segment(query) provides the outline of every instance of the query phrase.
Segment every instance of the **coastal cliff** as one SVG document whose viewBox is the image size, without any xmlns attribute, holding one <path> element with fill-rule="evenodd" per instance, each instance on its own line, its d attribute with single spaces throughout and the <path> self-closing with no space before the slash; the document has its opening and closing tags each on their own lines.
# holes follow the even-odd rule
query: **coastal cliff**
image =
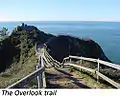
<svg viewBox="0 0 120 96">
<path fill-rule="evenodd" d="M 62 62 L 63 58 L 68 57 L 70 55 L 77 56 L 81 56 L 85 57 L 98 59 L 98 58 L 105 61 L 111 62 L 105 55 L 101 47 L 94 41 L 92 39 L 86 38 L 81 39 L 79 38 L 66 35 L 58 35 L 60 36 L 56 36 L 48 40 L 46 44 L 47 44 L 48 47 L 47 48 L 52 57 L 61 62 Z"/>
<path fill-rule="evenodd" d="M 4 40 L 0 42 L 0 72 L 5 71 L 5 69 L 10 67 L 13 63 L 20 64 L 25 64 L 27 60 L 29 60 L 31 56 L 35 56 L 35 52 L 34 47 L 35 43 L 38 42 L 41 44 L 46 43 L 48 52 L 50 53 L 53 58 L 61 62 L 62 61 L 64 57 L 66 57 L 70 55 L 74 55 L 87 57 L 94 58 L 98 58 L 102 60 L 109 61 L 110 63 L 110 61 L 105 55 L 101 47 L 94 41 L 90 39 L 82 39 L 75 37 L 63 35 L 55 36 L 51 34 L 47 34 L 33 26 L 30 26 L 23 24 L 22 25 L 15 28 L 9 37 Z"/>
</svg>

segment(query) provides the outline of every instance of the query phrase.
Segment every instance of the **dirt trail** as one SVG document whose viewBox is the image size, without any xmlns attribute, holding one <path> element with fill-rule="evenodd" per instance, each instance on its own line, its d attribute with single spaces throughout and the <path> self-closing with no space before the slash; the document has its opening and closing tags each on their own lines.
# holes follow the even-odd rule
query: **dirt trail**
<svg viewBox="0 0 120 96">
<path fill-rule="evenodd" d="M 51 69 L 46 69 L 46 73 L 45 71 L 46 74 L 47 88 L 70 88 L 68 89 L 73 88 L 90 88 L 84 84 L 85 82 L 84 83 L 83 78 L 81 78 L 75 74 L 69 71 L 69 69 L 67 68 L 60 69 L 50 68 Z"/>
</svg>

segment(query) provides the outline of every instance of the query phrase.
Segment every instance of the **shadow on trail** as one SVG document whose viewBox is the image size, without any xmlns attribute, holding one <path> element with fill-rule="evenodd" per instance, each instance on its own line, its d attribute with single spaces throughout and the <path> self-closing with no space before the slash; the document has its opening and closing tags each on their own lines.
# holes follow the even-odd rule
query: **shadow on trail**
<svg viewBox="0 0 120 96">
<path fill-rule="evenodd" d="M 55 89 L 63 88 L 63 87 L 59 85 L 61 84 L 51 84 L 49 81 L 49 79 L 56 79 L 54 77 L 58 76 L 57 75 L 48 73 L 45 73 L 46 79 L 46 87 L 47 89 L 52 88 L 57 88 Z"/>
<path fill-rule="evenodd" d="M 55 68 L 56 70 L 66 75 L 68 75 L 68 77 L 67 78 L 73 81 L 73 83 L 80 87 L 80 88 L 84 88 L 89 89 L 91 88 L 87 86 L 79 82 L 81 81 L 75 78 L 70 76 L 74 76 L 69 73 L 59 69 Z"/>
</svg>

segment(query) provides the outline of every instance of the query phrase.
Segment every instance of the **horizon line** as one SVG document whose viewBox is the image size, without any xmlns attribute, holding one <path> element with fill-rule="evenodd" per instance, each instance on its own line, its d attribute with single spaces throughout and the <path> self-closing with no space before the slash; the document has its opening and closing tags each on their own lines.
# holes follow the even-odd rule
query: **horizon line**
<svg viewBox="0 0 120 96">
<path fill-rule="evenodd" d="M 112 21 L 108 20 L 110 21 L 106 20 L 22 20 L 24 21 L 20 20 L 11 20 L 5 21 L 7 20 L 3 21 L 0 21 L 1 22 L 49 22 L 49 21 L 53 22 L 51 21 L 56 22 L 58 21 L 61 22 L 65 21 L 68 22 L 66 21 L 70 22 L 68 21 L 73 22 L 83 22 L 81 21 L 86 22 L 120 22 L 118 19 L 118 21 L 114 21 L 110 20 Z"/>
</svg>

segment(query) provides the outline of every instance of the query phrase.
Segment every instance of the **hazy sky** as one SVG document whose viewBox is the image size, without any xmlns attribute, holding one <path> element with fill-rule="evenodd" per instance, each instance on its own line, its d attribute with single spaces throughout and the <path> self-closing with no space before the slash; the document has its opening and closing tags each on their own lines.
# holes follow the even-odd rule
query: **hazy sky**
<svg viewBox="0 0 120 96">
<path fill-rule="evenodd" d="M 0 21 L 24 21 L 45 20 L 70 20 L 95 21 L 120 21 L 120 0 L 0 0 Z"/>
</svg>

